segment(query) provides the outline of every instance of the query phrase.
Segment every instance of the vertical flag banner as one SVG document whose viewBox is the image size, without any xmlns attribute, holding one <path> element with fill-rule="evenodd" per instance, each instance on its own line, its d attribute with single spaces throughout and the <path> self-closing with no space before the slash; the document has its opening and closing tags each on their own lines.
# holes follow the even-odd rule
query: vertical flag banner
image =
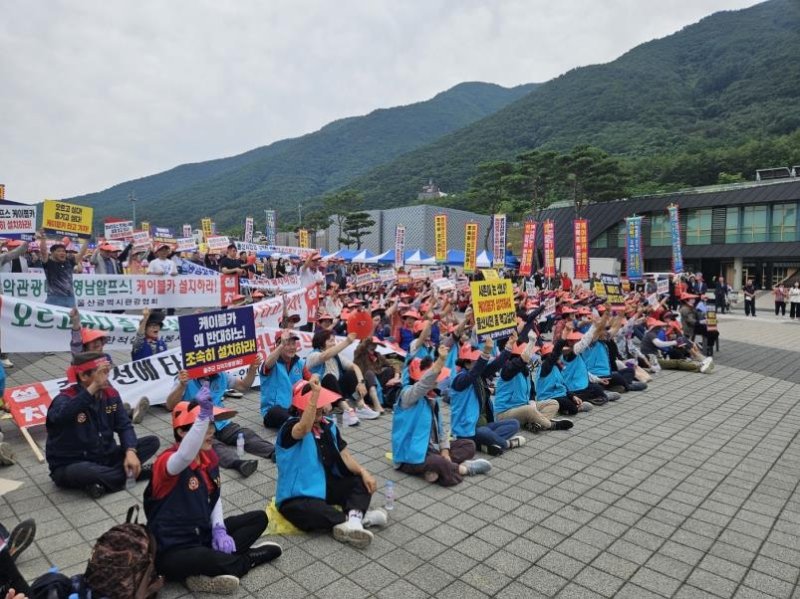
<svg viewBox="0 0 800 599">
<path fill-rule="evenodd" d="M 265 233 L 266 241 L 267 245 L 276 245 L 277 241 L 276 228 L 276 210 L 266 210 L 266 224 Z"/>
<path fill-rule="evenodd" d="M 434 217 L 435 250 L 435 259 L 437 263 L 444 263 L 447 259 L 447 215 L 443 214 L 439 214 Z"/>
<path fill-rule="evenodd" d="M 4 200 L 5 198 L 5 184 L 0 184 L 0 200 Z"/>
<path fill-rule="evenodd" d="M 253 236 L 253 230 L 254 224 L 253 217 L 248 216 L 245 220 L 244 235 L 244 241 L 248 243 L 252 242 Z"/>
<path fill-rule="evenodd" d="M 465 228 L 464 265 L 464 273 L 471 274 L 476 271 L 477 253 L 478 225 L 477 223 L 466 223 Z"/>
<path fill-rule="evenodd" d="M 150 225 L 149 221 L 140 221 L 141 231 L 145 232 L 150 233 Z"/>
<path fill-rule="evenodd" d="M 309 248 L 309 237 L 307 229 L 299 229 L 298 231 L 299 243 L 300 248 Z"/>
<path fill-rule="evenodd" d="M 584 281 L 589 279 L 589 255 L 588 232 L 588 221 L 585 219 L 576 219 L 574 222 L 574 278 Z"/>
<path fill-rule="evenodd" d="M 212 235 L 217 235 L 217 226 L 215 221 L 211 221 L 211 229 Z"/>
<path fill-rule="evenodd" d="M 402 268 L 404 264 L 405 241 L 406 231 L 405 226 L 401 225 L 396 226 L 395 249 L 395 257 L 394 264 L 395 268 Z"/>
<path fill-rule="evenodd" d="M 544 246 L 544 277 L 551 278 L 555 277 L 555 238 L 554 230 L 555 228 L 553 220 L 548 220 L 543 223 Z"/>
<path fill-rule="evenodd" d="M 201 221 L 201 226 L 203 234 L 204 240 L 212 236 L 213 236 L 212 222 L 210 218 L 202 218 Z"/>
<path fill-rule="evenodd" d="M 535 245 L 537 224 L 535 221 L 526 221 L 524 227 L 523 242 L 520 269 L 519 270 L 521 276 L 531 276 L 533 268 L 533 257 L 535 249 Z"/>
<path fill-rule="evenodd" d="M 493 217 L 493 258 L 492 265 L 496 268 L 501 268 L 505 267 L 506 229 L 506 214 L 495 214 Z"/>
<path fill-rule="evenodd" d="M 183 238 L 187 238 L 192 236 L 192 228 L 191 224 L 183 224 L 182 226 Z"/>
<path fill-rule="evenodd" d="M 642 279 L 643 275 L 642 238 L 641 231 L 642 217 L 638 216 L 626 217 L 626 270 L 628 279 L 634 281 Z"/>
<path fill-rule="evenodd" d="M 679 213 L 679 207 L 674 204 L 667 207 L 669 218 L 671 232 L 672 252 L 672 270 L 674 274 L 682 273 L 684 268 L 682 258 L 681 237 Z"/>
</svg>

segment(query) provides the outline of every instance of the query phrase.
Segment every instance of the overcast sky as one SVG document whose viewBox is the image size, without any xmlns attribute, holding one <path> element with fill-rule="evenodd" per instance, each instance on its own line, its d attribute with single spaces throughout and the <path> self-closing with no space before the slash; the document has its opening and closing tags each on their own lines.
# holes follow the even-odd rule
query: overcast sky
<svg viewBox="0 0 800 599">
<path fill-rule="evenodd" d="M 607 62 L 644 41 L 668 35 L 716 11 L 738 9 L 757 4 L 755 0 L 223 0 L 78 0 L 60 1 L 0 0 L 0 114 L 3 138 L 0 147 L 0 182 L 6 183 L 7 199 L 31 202 L 98 191 L 123 181 L 153 174 L 180 164 L 236 154 L 277 140 L 314 131 L 334 119 L 424 100 L 462 81 L 487 81 L 507 86 L 547 80 L 577 66 Z"/>
</svg>

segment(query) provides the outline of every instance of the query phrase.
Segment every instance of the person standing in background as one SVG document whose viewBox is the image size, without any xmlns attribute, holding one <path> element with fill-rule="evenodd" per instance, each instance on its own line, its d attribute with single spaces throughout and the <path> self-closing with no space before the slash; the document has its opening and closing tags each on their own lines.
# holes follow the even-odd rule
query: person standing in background
<svg viewBox="0 0 800 599">
<path fill-rule="evenodd" d="M 746 285 L 743 287 L 745 316 L 756 316 L 756 310 L 755 295 L 756 291 L 753 279 L 748 277 Z"/>
<path fill-rule="evenodd" d="M 773 293 L 775 305 L 775 317 L 779 316 L 779 312 L 782 318 L 785 318 L 786 314 L 786 300 L 788 296 L 788 291 L 782 281 L 773 289 Z"/>
<path fill-rule="evenodd" d="M 800 318 L 800 281 L 795 281 L 793 285 L 789 290 L 788 293 L 790 304 L 790 319 Z"/>
</svg>

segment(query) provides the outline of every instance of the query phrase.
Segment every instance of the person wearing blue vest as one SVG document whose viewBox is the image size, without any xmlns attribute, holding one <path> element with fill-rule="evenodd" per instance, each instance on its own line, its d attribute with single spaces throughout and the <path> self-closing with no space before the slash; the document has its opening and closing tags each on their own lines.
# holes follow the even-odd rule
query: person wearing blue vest
<svg viewBox="0 0 800 599">
<path fill-rule="evenodd" d="M 398 344 L 404 351 L 409 351 L 411 343 L 415 339 L 414 326 L 415 322 L 421 319 L 421 316 L 417 310 L 409 309 L 401 314 L 402 321 L 402 325 L 399 329 L 398 334 L 399 335 Z"/>
<path fill-rule="evenodd" d="M 222 468 L 236 470 L 244 477 L 250 477 L 257 469 L 259 461 L 242 459 L 237 454 L 237 442 L 240 434 L 244 438 L 244 452 L 267 459 L 274 458 L 274 445 L 249 428 L 243 427 L 231 420 L 214 421 L 215 432 L 213 446 Z M 197 395 L 203 387 L 208 387 L 215 407 L 225 408 L 224 398 L 227 390 L 248 391 L 251 387 L 259 365 L 255 362 L 250 365 L 243 378 L 238 378 L 226 373 L 216 373 L 206 377 L 191 379 L 185 369 L 179 372 L 175 385 L 166 400 L 166 408 L 172 410 L 179 401 L 189 401 Z"/>
<path fill-rule="evenodd" d="M 562 337 L 566 343 L 563 348 L 561 357 L 562 375 L 568 390 L 572 394 L 595 405 L 601 405 L 620 399 L 621 395 L 613 391 L 606 391 L 601 384 L 608 383 L 608 379 L 599 379 L 589 372 L 588 368 L 581 356 L 590 345 L 596 340 L 601 331 L 594 324 L 585 335 L 574 330 L 573 323 L 567 323 L 562 332 Z"/>
<path fill-rule="evenodd" d="M 305 361 L 297 356 L 299 335 L 290 329 L 286 329 L 276 336 L 276 345 L 264 361 L 259 371 L 260 385 L 260 411 L 265 428 L 279 429 L 289 417 L 289 409 L 291 405 L 293 384 L 302 379 L 307 377 L 308 373 L 305 369 Z"/>
<path fill-rule="evenodd" d="M 506 360 L 509 354 L 504 353 L 490 363 L 494 343 L 491 338 L 486 338 L 482 350 L 473 350 L 471 346 L 463 346 L 459 351 L 457 366 L 460 370 L 450 385 L 451 429 L 453 436 L 458 439 L 473 439 L 478 449 L 492 455 L 500 455 L 506 450 L 523 446 L 526 440 L 524 436 L 517 435 L 521 424 L 516 420 L 494 421 L 490 396 L 485 380 L 493 378 L 494 374 Z"/>
<path fill-rule="evenodd" d="M 629 367 L 621 369 L 616 364 L 617 358 L 621 358 L 616 344 L 612 341 L 623 324 L 623 316 L 615 317 L 609 326 L 610 311 L 606 311 L 600 321 L 593 325 L 596 329 L 594 340 L 588 345 L 581 355 L 590 374 L 590 380 L 599 384 L 606 390 L 617 392 L 636 391 L 641 391 L 647 388 L 646 384 L 635 380 L 635 371 Z"/>
<path fill-rule="evenodd" d="M 192 401 L 179 402 L 172 412 L 172 425 L 175 444 L 159 455 L 154 464 L 152 477 L 143 497 L 148 528 L 156 542 L 155 569 L 168 580 L 182 581 L 193 592 L 232 594 L 239 589 L 239 579 L 251 569 L 279 557 L 283 550 L 275 543 L 259 540 L 268 523 L 264 509 L 224 518 L 221 496 L 221 482 L 217 456 L 212 447 L 215 429 L 210 424 L 219 420 L 227 420 L 236 415 L 235 411 L 214 407 L 209 389 L 203 386 Z"/>
<path fill-rule="evenodd" d="M 573 415 L 581 411 L 587 411 L 591 410 L 591 405 L 574 396 L 569 393 L 559 365 L 559 358 L 566 343 L 563 338 L 559 338 L 555 344 L 546 343 L 540 348 L 542 359 L 535 371 L 535 388 L 538 401 L 555 400 L 559 403 L 559 413 Z"/>
<path fill-rule="evenodd" d="M 281 514 L 299 529 L 306 531 L 318 530 L 331 531 L 335 540 L 363 549 L 371 543 L 374 534 L 366 528 L 386 525 L 389 516 L 383 509 L 369 510 L 370 499 L 378 487 L 375 479 L 351 454 L 334 421 L 325 417 L 325 410 L 341 396 L 321 386 L 318 376 L 313 374 L 309 381 L 299 381 L 293 387 L 292 416 L 279 431 L 276 444 L 278 475 L 275 502 Z"/>
<path fill-rule="evenodd" d="M 429 358 L 412 360 L 407 366 L 410 382 L 401 389 L 399 401 L 395 405 L 392 426 L 392 457 L 395 467 L 405 473 L 422 476 L 427 482 L 436 482 L 442 486 L 452 486 L 462 482 L 463 477 L 488 473 L 491 469 L 491 463 L 483 459 L 473 459 L 476 451 L 474 440 L 466 439 L 456 439 L 451 442 L 444 428 L 436 383 L 447 378 L 450 372 L 443 367 L 450 351 L 445 343 L 438 347 L 437 359 L 433 361 Z"/>
<path fill-rule="evenodd" d="M 144 308 L 139 326 L 132 343 L 132 360 L 134 361 L 149 357 L 156 354 L 162 353 L 167 351 L 167 345 L 159 336 L 164 323 L 165 316 L 163 312 L 151 312 L 149 308 Z"/>
<path fill-rule="evenodd" d="M 559 420 L 555 419 L 559 409 L 559 403 L 552 399 L 537 402 L 531 379 L 531 364 L 539 349 L 535 344 L 536 336 L 533 331 L 528 331 L 528 343 L 517 343 L 516 331 L 508 340 L 504 352 L 510 352 L 510 355 L 503 365 L 496 386 L 494 401 L 494 413 L 498 421 L 513 419 L 519 422 L 523 428 L 532 432 L 547 430 L 567 430 L 573 427 L 572 421 L 564 419 Z"/>
</svg>

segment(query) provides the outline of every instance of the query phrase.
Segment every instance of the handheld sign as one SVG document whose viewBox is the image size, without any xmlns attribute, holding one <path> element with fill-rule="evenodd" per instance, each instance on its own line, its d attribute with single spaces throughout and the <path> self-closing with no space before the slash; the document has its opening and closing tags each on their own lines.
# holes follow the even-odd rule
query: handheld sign
<svg viewBox="0 0 800 599">
<path fill-rule="evenodd" d="M 178 319 L 184 368 L 192 379 L 251 364 L 257 360 L 256 328 L 253 309 L 249 307 L 181 316 Z"/>
<path fill-rule="evenodd" d="M 43 210 L 43 227 L 46 233 L 57 236 L 64 236 L 72 238 L 82 238 L 87 239 L 91 237 L 92 229 L 93 208 L 71 204 L 54 200 L 45 200 Z"/>
<path fill-rule="evenodd" d="M 479 281 L 471 283 L 472 303 L 479 342 L 489 338 L 495 339 L 509 336 L 516 325 L 516 315 L 514 299 L 513 284 L 509 278 L 495 281 Z"/>
</svg>

